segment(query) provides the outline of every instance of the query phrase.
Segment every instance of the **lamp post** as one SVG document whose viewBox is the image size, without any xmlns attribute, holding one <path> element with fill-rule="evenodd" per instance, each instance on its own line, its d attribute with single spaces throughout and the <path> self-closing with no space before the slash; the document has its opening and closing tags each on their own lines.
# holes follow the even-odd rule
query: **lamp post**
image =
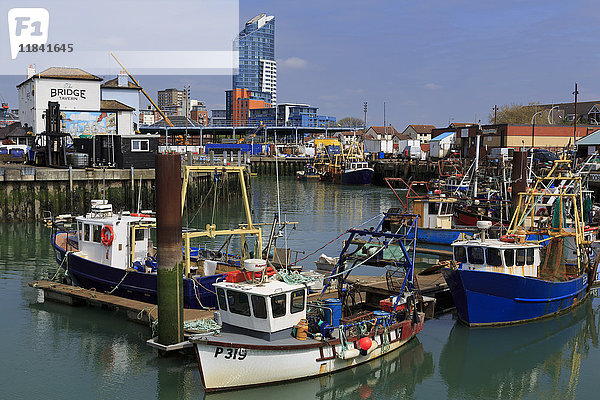
<svg viewBox="0 0 600 400">
<path fill-rule="evenodd" d="M 531 123 L 532 125 L 532 132 L 531 151 L 531 158 L 529 171 L 532 172 L 533 168 L 533 162 L 534 156 L 533 151 L 534 147 L 535 131 L 535 118 L 538 114 L 542 115 L 543 111 L 537 111 L 532 117 Z"/>
<path fill-rule="evenodd" d="M 554 122 L 554 120 L 552 112 L 554 109 L 558 109 L 559 107 L 560 106 L 556 105 L 552 107 L 551 108 L 548 112 L 548 122 L 549 124 L 553 124 Z M 551 117 L 552 115 L 552 119 Z"/>
<path fill-rule="evenodd" d="M 531 120 L 532 128 L 532 136 L 531 147 L 532 151 L 534 147 L 535 131 L 535 117 L 538 115 L 540 115 L 544 112 L 542 111 L 538 111 L 533 115 Z"/>
</svg>

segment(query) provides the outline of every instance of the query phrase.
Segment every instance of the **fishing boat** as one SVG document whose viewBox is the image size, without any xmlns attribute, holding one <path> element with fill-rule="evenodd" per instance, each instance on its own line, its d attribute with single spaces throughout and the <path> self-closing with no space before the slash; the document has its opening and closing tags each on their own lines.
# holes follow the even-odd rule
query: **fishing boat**
<svg viewBox="0 0 600 400">
<path fill-rule="evenodd" d="M 371 184 L 374 172 L 369 166 L 366 160 L 361 146 L 354 140 L 348 148 L 341 152 L 328 154 L 329 161 L 321 163 L 322 169 L 323 180 L 329 180 L 335 183 L 351 185 L 367 185 Z"/>
<path fill-rule="evenodd" d="M 298 275 L 282 271 L 269 277 L 266 272 L 266 262 L 259 260 L 246 260 L 245 267 L 252 277 L 215 283 L 219 310 L 217 318 L 221 323 L 220 327 L 208 332 L 191 337 L 195 349 L 203 385 L 206 392 L 237 389 L 318 377 L 361 365 L 400 348 L 422 330 L 424 319 L 423 304 L 414 279 L 413 258 L 401 242 L 406 237 L 376 230 L 372 231 L 349 229 L 350 235 L 344 246 L 338 262 L 321 294 L 323 296 L 331 282 L 337 281 L 337 297 L 307 302 L 309 283 L 293 279 Z M 353 258 L 356 253 L 348 250 L 357 236 L 367 236 L 389 242 L 400 241 L 404 257 L 393 264 L 394 269 L 403 269 L 404 274 L 400 282 L 399 294 L 384 302 L 385 310 L 371 307 L 357 299 L 357 292 L 347 280 L 347 276 L 356 265 L 368 262 L 375 254 L 365 259 Z"/>
<path fill-rule="evenodd" d="M 145 213 L 114 212 L 107 200 L 92 200 L 91 212 L 76 218 L 76 230 L 53 232 L 51 239 L 57 262 L 65 271 L 64 282 L 130 299 L 157 304 L 157 255 L 152 239 L 152 232 L 156 227 L 156 220 L 152 215 Z M 250 255 L 246 245 L 251 239 L 256 238 L 256 249 L 262 249 L 262 238 L 261 229 L 253 225 L 244 180 L 244 167 L 218 167 L 219 172 L 239 173 L 246 220 L 245 225 L 237 229 L 217 230 L 215 225 L 208 224 L 206 229 L 187 229 L 182 232 L 182 253 L 184 261 L 183 298 L 184 308 L 215 308 L 217 300 L 214 291 L 213 284 L 230 273 L 235 273 Z M 213 238 L 219 235 L 240 235 L 241 247 L 239 256 L 234 256 L 225 251 L 208 249 L 192 245 L 192 240 L 198 238 Z M 184 184 L 182 188 L 182 213 L 190 173 L 196 171 L 216 174 L 215 167 L 197 166 L 184 166 Z"/>
<path fill-rule="evenodd" d="M 300 170 L 296 172 L 296 176 L 298 180 L 303 181 L 320 180 L 321 178 L 321 173 L 320 175 L 314 165 L 310 164 L 306 164 L 304 168 L 305 169 Z"/>
<path fill-rule="evenodd" d="M 598 263 L 593 266 L 587 251 L 590 242 L 585 239 L 581 177 L 572 175 L 569 160 L 557 160 L 547 176 L 538 179 L 535 185 L 524 193 L 519 193 L 519 203 L 513 215 L 507 234 L 498 239 L 487 238 L 486 231 L 492 226 L 490 221 L 481 221 L 477 224 L 481 231 L 479 238 L 453 242 L 453 267 L 441 269 L 457 309 L 459 319 L 470 326 L 501 325 L 525 322 L 561 313 L 581 303 L 588 294 Z M 555 196 L 551 217 L 535 216 L 536 203 L 547 196 Z M 550 192 L 544 188 L 553 186 L 553 182 L 563 182 L 561 189 Z"/>
<path fill-rule="evenodd" d="M 371 184 L 374 172 L 373 168 L 369 168 L 368 162 L 364 161 L 355 161 L 351 160 L 346 162 L 346 166 L 341 171 L 340 180 L 341 184 L 350 185 L 366 185 Z"/>
<path fill-rule="evenodd" d="M 385 178 L 388 185 L 392 190 L 402 207 L 393 207 L 388 210 L 386 219 L 384 223 L 384 228 L 393 232 L 407 230 L 407 234 L 412 235 L 416 234 L 419 242 L 431 244 L 448 246 L 457 240 L 472 237 L 478 230 L 473 227 L 458 227 L 453 224 L 454 208 L 458 199 L 441 194 L 439 190 L 430 190 L 428 182 L 414 181 L 408 184 L 400 178 Z M 417 223 L 419 229 L 415 231 L 408 229 L 404 224 L 403 213 L 408 211 L 419 216 Z M 405 187 L 403 197 L 398 195 L 399 190 L 391 184 L 396 181 L 401 181 Z"/>
</svg>

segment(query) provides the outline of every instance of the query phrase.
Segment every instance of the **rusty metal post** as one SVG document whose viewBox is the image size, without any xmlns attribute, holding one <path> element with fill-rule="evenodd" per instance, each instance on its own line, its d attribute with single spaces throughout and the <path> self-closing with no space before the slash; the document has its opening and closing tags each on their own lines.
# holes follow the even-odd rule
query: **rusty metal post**
<svg viewBox="0 0 600 400">
<path fill-rule="evenodd" d="M 181 202 L 181 158 L 179 154 L 156 154 L 156 200 L 158 261 L 157 272 L 158 318 L 158 342 L 164 345 L 169 345 L 182 342 L 184 338 L 183 333 L 183 272 Z"/>
<path fill-rule="evenodd" d="M 527 153 L 522 151 L 514 151 L 513 155 L 511 180 L 512 180 L 511 202 L 511 206 L 513 213 L 518 205 L 519 199 L 518 193 L 525 192 L 527 188 Z"/>
</svg>

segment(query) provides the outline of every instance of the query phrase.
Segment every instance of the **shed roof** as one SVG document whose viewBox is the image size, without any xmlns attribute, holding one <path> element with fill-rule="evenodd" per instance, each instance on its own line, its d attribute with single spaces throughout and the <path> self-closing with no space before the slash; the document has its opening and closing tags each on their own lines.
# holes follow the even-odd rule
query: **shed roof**
<svg viewBox="0 0 600 400">
<path fill-rule="evenodd" d="M 430 142 L 437 141 L 439 141 L 456 133 L 455 131 L 448 131 L 441 134 L 430 140 Z"/>
<path fill-rule="evenodd" d="M 579 147 L 580 145 L 587 146 L 596 146 L 600 145 L 600 129 L 597 130 L 580 139 L 576 141 L 576 143 Z"/>
</svg>

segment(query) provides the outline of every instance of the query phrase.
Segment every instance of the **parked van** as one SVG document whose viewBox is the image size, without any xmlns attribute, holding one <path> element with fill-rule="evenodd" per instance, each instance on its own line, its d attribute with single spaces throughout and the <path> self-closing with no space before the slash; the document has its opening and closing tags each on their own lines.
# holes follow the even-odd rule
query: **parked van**
<svg viewBox="0 0 600 400">
<path fill-rule="evenodd" d="M 407 159 L 415 159 L 420 160 L 421 158 L 421 154 L 422 152 L 420 146 L 412 146 L 408 146 L 407 145 L 401 154 L 401 157 Z"/>
</svg>

